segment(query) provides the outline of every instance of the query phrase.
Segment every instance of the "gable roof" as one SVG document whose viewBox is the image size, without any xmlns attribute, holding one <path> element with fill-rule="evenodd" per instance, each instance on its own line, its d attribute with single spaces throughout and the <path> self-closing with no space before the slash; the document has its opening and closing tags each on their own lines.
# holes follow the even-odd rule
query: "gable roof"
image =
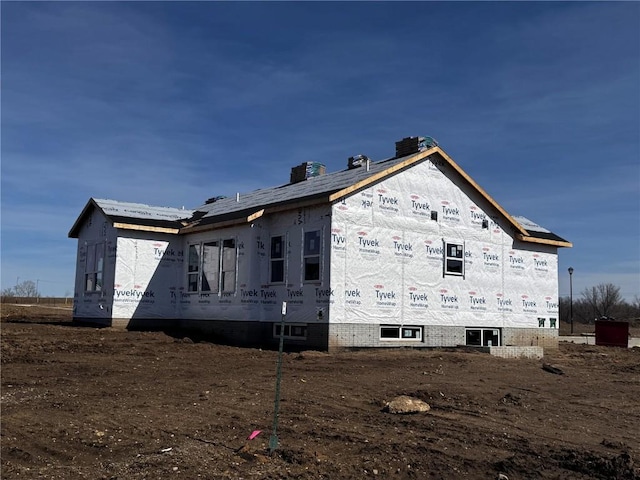
<svg viewBox="0 0 640 480">
<path fill-rule="evenodd" d="M 108 200 L 91 199 L 69 232 L 69 237 L 77 238 L 80 226 L 92 208 L 98 208 L 119 228 L 180 234 L 216 229 L 231 225 L 249 223 L 264 215 L 303 207 L 336 202 L 359 190 L 366 188 L 432 157 L 436 156 L 450 166 L 464 183 L 486 200 L 513 229 L 515 237 L 520 241 L 552 245 L 558 247 L 572 247 L 572 244 L 524 217 L 514 217 L 509 214 L 456 163 L 440 147 L 436 146 L 411 155 L 374 162 L 368 162 L 368 165 L 309 178 L 303 181 L 239 194 L 235 197 L 221 198 L 191 210 L 152 206 Z"/>
<path fill-rule="evenodd" d="M 357 191 L 363 189 L 426 160 L 435 154 L 454 169 L 463 181 L 490 203 L 497 213 L 513 227 L 516 237 L 521 241 L 547 244 L 559 247 L 572 247 L 571 243 L 528 220 L 529 229 L 509 214 L 456 163 L 438 146 L 407 156 L 370 163 L 368 168 L 364 166 L 309 178 L 301 182 L 263 189 L 229 198 L 224 198 L 196 208 L 194 216 L 185 227 L 181 229 L 181 233 L 185 233 L 212 229 L 240 223 L 249 223 L 266 214 L 319 204 L 336 202 Z"/>
<path fill-rule="evenodd" d="M 121 202 L 113 200 L 91 198 L 86 205 L 68 234 L 69 238 L 78 238 L 79 231 L 86 218 L 95 210 L 99 211 L 110 220 L 115 228 L 178 234 L 181 227 L 185 226 L 184 220 L 193 216 L 194 211 L 169 207 L 159 207 L 136 203 Z"/>
</svg>

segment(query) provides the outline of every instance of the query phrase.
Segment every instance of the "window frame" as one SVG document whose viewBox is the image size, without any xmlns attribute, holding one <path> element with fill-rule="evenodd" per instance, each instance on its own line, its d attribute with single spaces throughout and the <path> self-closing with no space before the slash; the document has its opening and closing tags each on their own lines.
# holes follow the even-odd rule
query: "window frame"
<svg viewBox="0 0 640 480">
<path fill-rule="evenodd" d="M 281 234 L 279 235 L 274 235 L 270 236 L 269 247 L 269 284 L 285 284 L 287 280 L 287 234 Z M 274 257 L 274 239 L 281 239 L 281 257 Z M 274 280 L 274 263 L 282 264 L 281 265 L 282 278 L 279 280 Z"/>
<path fill-rule="evenodd" d="M 308 324 L 304 323 L 284 323 L 284 338 L 291 340 L 306 340 L 308 333 Z M 273 338 L 280 338 L 280 327 L 283 325 L 279 322 L 275 322 L 273 325 Z M 294 329 L 298 332 L 301 334 L 294 334 Z"/>
<path fill-rule="evenodd" d="M 416 325 L 401 325 L 381 324 L 379 327 L 379 340 L 384 342 L 389 341 L 416 342 L 423 342 L 424 336 L 424 326 Z M 383 336 L 383 331 L 390 331 L 392 330 L 397 331 L 397 335 L 391 336 Z M 411 336 L 404 335 L 408 332 L 412 332 L 415 334 Z"/>
<path fill-rule="evenodd" d="M 502 346 L 502 332 L 501 328 L 479 327 L 465 327 L 465 346 L 474 347 L 479 347 Z M 473 343 L 469 343 L 469 332 L 479 332 L 480 336 L 480 344 Z M 497 344 L 493 344 L 493 340 L 491 339 L 492 342 L 490 346 L 488 343 L 488 339 L 484 338 L 487 332 L 491 332 L 491 337 L 497 337 Z"/>
<path fill-rule="evenodd" d="M 206 240 L 187 244 L 188 256 L 186 264 L 187 294 L 236 294 L 237 288 L 238 242 L 236 236 Z M 197 262 L 192 262 L 192 254 L 195 250 Z M 212 257 L 209 252 L 214 252 Z M 228 281 L 227 277 L 232 277 Z"/>
<path fill-rule="evenodd" d="M 443 240 L 444 253 L 443 276 L 447 276 L 447 275 L 465 278 L 465 242 Z M 461 255 L 459 256 L 449 255 L 449 247 L 455 247 L 461 251 Z M 460 262 L 460 272 L 451 268 L 449 262 Z"/>
<path fill-rule="evenodd" d="M 86 243 L 86 254 L 83 279 L 83 288 L 85 293 L 90 293 L 103 292 L 104 286 L 104 272 L 106 257 L 106 242 L 100 242 Z M 90 277 L 92 281 L 91 288 L 88 288 Z"/>
<path fill-rule="evenodd" d="M 214 240 L 201 243 L 201 259 L 200 278 L 198 284 L 202 293 L 212 293 L 217 294 L 220 290 L 220 269 L 221 257 L 220 240 Z M 207 262 L 207 247 L 212 250 L 215 246 L 215 256 L 211 262 Z M 211 270 L 212 280 L 215 279 L 215 282 L 209 281 L 208 272 L 207 268 L 205 268 L 208 264 L 215 265 L 215 270 Z M 205 282 L 207 287 L 209 288 L 205 288 Z"/>
<path fill-rule="evenodd" d="M 219 289 L 221 293 L 235 293 L 237 289 L 237 263 L 238 259 L 237 250 L 238 243 L 236 237 L 221 240 L 220 263 L 220 272 Z M 224 244 L 228 242 L 234 242 L 231 247 Z M 229 258 L 226 254 L 231 251 L 234 253 Z M 232 279 L 228 281 L 229 274 L 232 274 Z"/>
<path fill-rule="evenodd" d="M 302 270 L 301 274 L 303 283 L 321 283 L 322 281 L 323 268 L 322 264 L 323 260 L 324 229 L 322 228 L 303 230 L 302 235 L 302 247 L 301 251 L 302 255 Z M 318 242 L 317 253 L 313 252 L 307 252 L 307 234 L 311 234 L 313 233 L 317 233 Z M 307 278 L 307 260 L 317 258 L 317 278 Z"/>
</svg>

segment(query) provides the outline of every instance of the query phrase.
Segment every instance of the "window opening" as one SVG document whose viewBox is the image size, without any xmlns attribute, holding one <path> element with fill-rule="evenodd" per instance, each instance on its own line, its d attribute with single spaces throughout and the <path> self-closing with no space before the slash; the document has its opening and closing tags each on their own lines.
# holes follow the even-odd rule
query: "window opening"
<svg viewBox="0 0 640 480">
<path fill-rule="evenodd" d="M 201 292 L 207 292 L 218 293 L 219 289 L 220 248 L 218 240 L 211 242 L 203 243 L 202 264 Z"/>
<path fill-rule="evenodd" d="M 221 276 L 222 275 L 221 283 L 222 287 L 222 292 L 226 293 L 235 292 L 236 276 L 236 262 L 237 256 L 236 243 L 235 239 L 227 239 L 222 242 L 223 249 L 222 254 Z"/>
<path fill-rule="evenodd" d="M 464 276 L 464 244 L 461 244 L 445 242 L 445 275 L 453 275 Z"/>
<path fill-rule="evenodd" d="M 189 245 L 189 249 L 187 273 L 187 291 L 191 293 L 232 293 L 236 291 L 236 284 L 237 254 L 235 237 L 230 239 L 218 240 Z"/>
<path fill-rule="evenodd" d="M 284 236 L 275 236 L 271 237 L 270 254 L 270 283 L 281 283 L 285 281 L 285 260 L 284 255 L 285 241 Z"/>
<path fill-rule="evenodd" d="M 306 339 L 307 333 L 307 324 L 284 324 L 284 337 L 294 339 Z M 279 322 L 274 324 L 273 334 L 274 338 L 276 337 L 280 338 L 281 326 L 282 326 Z"/>
<path fill-rule="evenodd" d="M 199 243 L 194 245 L 189 245 L 188 269 L 187 280 L 188 285 L 187 290 L 189 292 L 198 292 L 199 277 L 200 261 L 201 256 L 200 252 L 201 246 Z"/>
<path fill-rule="evenodd" d="M 500 329 L 490 329 L 472 328 L 468 328 L 465 333 L 467 346 L 500 346 Z"/>
<path fill-rule="evenodd" d="M 304 281 L 320 281 L 320 276 L 321 243 L 321 231 L 319 230 L 304 232 L 303 261 L 303 269 Z"/>
<path fill-rule="evenodd" d="M 380 325 L 380 340 L 395 340 L 418 341 L 422 340 L 423 327 L 417 326 L 389 325 Z"/>
<path fill-rule="evenodd" d="M 85 267 L 85 292 L 98 292 L 103 290 L 103 279 L 105 250 L 105 243 L 87 244 L 87 251 Z"/>
</svg>

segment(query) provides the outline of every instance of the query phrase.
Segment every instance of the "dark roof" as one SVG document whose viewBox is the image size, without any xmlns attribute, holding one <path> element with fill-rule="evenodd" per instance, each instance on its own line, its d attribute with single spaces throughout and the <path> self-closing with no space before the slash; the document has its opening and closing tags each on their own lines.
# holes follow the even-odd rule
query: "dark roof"
<svg viewBox="0 0 640 480">
<path fill-rule="evenodd" d="M 146 227 L 150 229 L 157 229 L 176 230 L 172 233 L 178 233 L 179 229 L 184 226 L 184 220 L 193 216 L 194 211 L 169 207 L 161 207 L 142 204 L 103 199 L 97 199 L 91 198 L 86 205 L 71 229 L 68 236 L 72 238 L 78 237 L 80 227 L 91 212 L 96 209 L 103 213 L 111 222 L 124 228 L 128 226 Z"/>
<path fill-rule="evenodd" d="M 220 198 L 190 210 L 105 200 L 91 199 L 69 233 L 69 237 L 77 237 L 80 226 L 90 208 L 98 208 L 121 229 L 138 225 L 150 230 L 154 228 L 166 229 L 170 233 L 186 233 L 222 227 L 229 224 L 249 222 L 267 213 L 290 209 L 300 206 L 334 202 L 426 160 L 434 155 L 451 166 L 466 183 L 488 201 L 503 218 L 513 227 L 516 237 L 520 240 L 554 245 L 560 247 L 571 247 L 572 244 L 524 217 L 512 217 L 454 162 L 440 147 L 436 146 L 411 155 L 374 162 L 370 160 L 359 167 L 309 178 L 300 182 L 262 189 L 247 193 L 240 193 L 235 197 Z"/>
</svg>

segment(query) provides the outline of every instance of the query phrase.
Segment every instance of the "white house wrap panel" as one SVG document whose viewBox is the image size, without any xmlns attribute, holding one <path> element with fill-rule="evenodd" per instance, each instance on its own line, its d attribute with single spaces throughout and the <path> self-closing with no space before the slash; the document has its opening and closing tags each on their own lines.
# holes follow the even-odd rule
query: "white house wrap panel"
<svg viewBox="0 0 640 480">
<path fill-rule="evenodd" d="M 360 162 L 362 166 L 229 198 L 215 197 L 193 210 L 90 199 L 68 235 L 78 239 L 74 319 L 130 327 L 173 327 L 198 328 L 239 343 L 272 343 L 277 340 L 283 302 L 288 303 L 284 333 L 289 340 L 310 348 L 409 344 L 430 346 L 515 344 L 526 345 L 557 344 L 558 291 L 557 284 L 557 249 L 572 244 L 525 218 L 509 216 L 437 146 L 408 156 L 377 162 Z"/>
<path fill-rule="evenodd" d="M 537 328 L 539 324 L 538 317 L 557 318 L 557 256 L 553 247 L 537 246 L 533 251 L 507 234 L 496 221 L 481 207 L 482 199 L 477 195 L 474 199 L 455 184 L 442 171 L 448 167 L 425 161 L 374 186 L 353 194 L 334 205 L 332 217 L 331 268 L 331 284 L 336 298 L 331 310 L 331 323 L 358 323 L 413 324 Z M 444 249 L 447 242 L 461 244 L 464 251 L 464 275 L 446 275 L 444 271 Z"/>
</svg>

